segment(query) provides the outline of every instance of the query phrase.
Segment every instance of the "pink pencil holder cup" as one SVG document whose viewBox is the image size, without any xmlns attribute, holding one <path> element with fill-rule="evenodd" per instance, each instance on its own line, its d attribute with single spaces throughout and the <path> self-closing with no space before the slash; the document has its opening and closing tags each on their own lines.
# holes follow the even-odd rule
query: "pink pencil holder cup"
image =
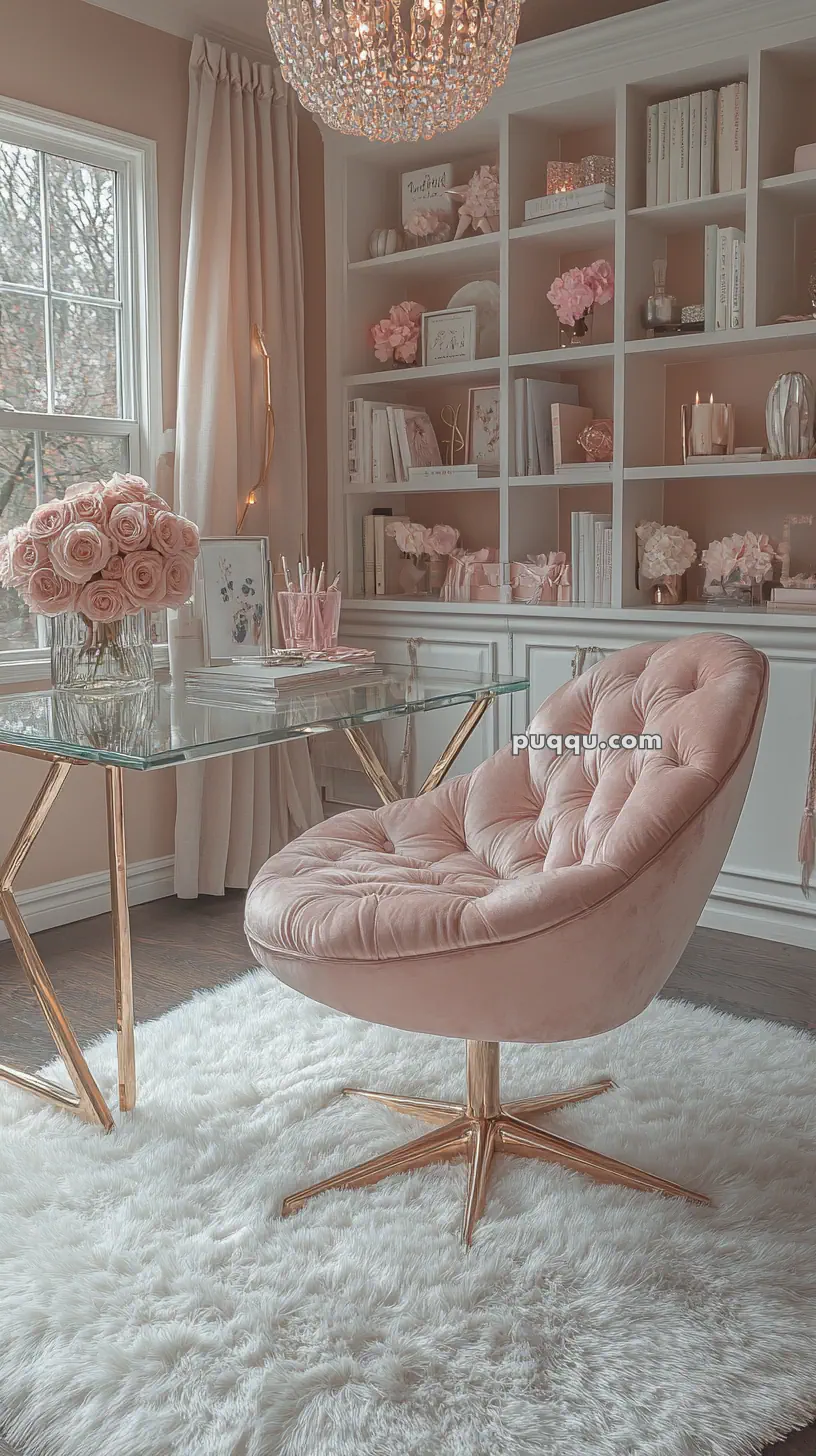
<svg viewBox="0 0 816 1456">
<path fill-rule="evenodd" d="M 296 591 L 277 592 L 278 607 L 281 630 L 286 648 L 313 651 L 326 650 L 337 646 L 342 595 L 339 590 L 311 593 Z"/>
</svg>

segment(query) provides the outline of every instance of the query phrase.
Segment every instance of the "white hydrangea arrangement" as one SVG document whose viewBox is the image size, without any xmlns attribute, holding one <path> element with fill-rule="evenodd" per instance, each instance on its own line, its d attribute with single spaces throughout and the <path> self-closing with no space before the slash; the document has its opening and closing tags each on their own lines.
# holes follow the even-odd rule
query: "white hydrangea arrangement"
<svg viewBox="0 0 816 1456">
<path fill-rule="evenodd" d="M 642 547 L 642 556 L 640 564 L 641 573 L 648 581 L 657 582 L 669 577 L 681 575 L 697 561 L 696 544 L 685 530 L 679 527 L 655 522 L 641 522 L 636 528 L 636 533 Z"/>
</svg>

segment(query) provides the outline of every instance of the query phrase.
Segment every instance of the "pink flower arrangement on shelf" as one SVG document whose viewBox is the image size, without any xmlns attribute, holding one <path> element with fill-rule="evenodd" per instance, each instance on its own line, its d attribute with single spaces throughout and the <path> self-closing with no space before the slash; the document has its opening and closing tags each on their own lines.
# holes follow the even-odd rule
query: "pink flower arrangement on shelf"
<svg viewBox="0 0 816 1456">
<path fill-rule="evenodd" d="M 50 616 L 76 611 L 90 623 L 108 624 L 144 610 L 153 611 L 182 605 L 191 595 L 195 560 L 199 553 L 199 531 L 193 523 L 173 513 L 139 476 L 115 474 L 109 482 L 81 483 L 68 488 L 64 499 L 46 502 L 36 507 L 27 525 L 13 528 L 0 542 L 0 586 L 16 588 L 32 613 Z"/>
<path fill-rule="evenodd" d="M 596 305 L 601 306 L 611 302 L 614 296 L 614 269 L 607 260 L 599 259 L 586 267 L 576 267 L 568 270 L 554 280 L 547 294 L 548 299 L 554 308 L 560 323 L 566 327 L 574 327 L 590 313 Z"/>
<path fill-rule="evenodd" d="M 408 365 L 415 363 L 420 339 L 421 319 L 425 309 L 423 305 L 413 301 L 404 301 L 391 307 L 388 316 L 372 326 L 371 333 L 376 358 L 382 362 L 392 361 Z"/>
</svg>

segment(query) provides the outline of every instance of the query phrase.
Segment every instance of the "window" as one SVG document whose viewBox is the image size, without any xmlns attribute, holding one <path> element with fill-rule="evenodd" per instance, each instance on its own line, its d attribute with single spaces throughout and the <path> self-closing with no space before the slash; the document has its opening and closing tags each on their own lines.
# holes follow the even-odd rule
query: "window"
<svg viewBox="0 0 816 1456">
<path fill-rule="evenodd" d="M 152 144 L 0 101 L 0 533 L 26 520 L 37 503 L 62 496 L 70 483 L 107 476 L 118 470 L 149 474 L 154 459 L 160 402 L 155 267 L 155 165 Z M 0 669 L 36 656 L 46 643 L 44 620 L 32 618 L 14 591 L 0 591 Z"/>
</svg>

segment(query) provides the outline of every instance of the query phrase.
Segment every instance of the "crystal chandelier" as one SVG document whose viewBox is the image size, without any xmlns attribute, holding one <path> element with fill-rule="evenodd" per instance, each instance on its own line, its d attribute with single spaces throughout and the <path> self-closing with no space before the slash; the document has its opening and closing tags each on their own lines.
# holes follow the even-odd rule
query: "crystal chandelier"
<svg viewBox="0 0 816 1456">
<path fill-rule="evenodd" d="M 286 81 L 294 87 L 302 103 L 337 131 L 381 141 L 417 141 L 457 127 L 477 114 L 504 80 L 517 33 L 522 0 L 358 0 L 269 0 L 268 29 Z"/>
</svg>

